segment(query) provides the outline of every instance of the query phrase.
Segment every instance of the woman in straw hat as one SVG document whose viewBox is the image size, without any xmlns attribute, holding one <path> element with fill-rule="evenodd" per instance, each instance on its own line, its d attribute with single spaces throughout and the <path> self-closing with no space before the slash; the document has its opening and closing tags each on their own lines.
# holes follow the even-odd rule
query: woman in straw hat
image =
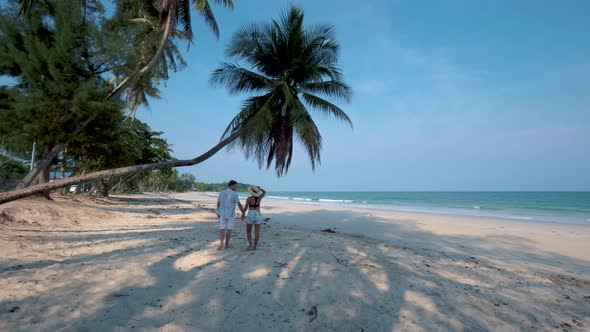
<svg viewBox="0 0 590 332">
<path fill-rule="evenodd" d="M 243 216 L 242 214 L 242 219 L 246 218 L 247 226 L 247 237 L 249 245 L 247 250 L 256 250 L 257 245 L 260 237 L 260 225 L 263 221 L 263 218 L 260 212 L 260 203 L 262 199 L 266 194 L 265 190 L 257 186 L 251 186 L 246 189 L 252 195 L 247 198 Z M 254 242 L 252 242 L 251 232 L 253 224 L 255 229 L 255 235 Z M 247 217 L 244 216 L 248 210 Z"/>
</svg>

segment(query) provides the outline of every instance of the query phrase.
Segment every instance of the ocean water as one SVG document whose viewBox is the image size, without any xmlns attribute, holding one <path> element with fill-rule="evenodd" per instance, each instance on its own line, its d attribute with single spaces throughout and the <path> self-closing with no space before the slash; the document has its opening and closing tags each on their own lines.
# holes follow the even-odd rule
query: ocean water
<svg viewBox="0 0 590 332">
<path fill-rule="evenodd" d="M 590 225 L 590 192 L 283 192 L 269 191 L 267 197 L 272 200 L 285 201 L 302 204 L 326 205 L 414 212 L 498 218 L 536 222 L 549 222 L 583 224 Z"/>
</svg>

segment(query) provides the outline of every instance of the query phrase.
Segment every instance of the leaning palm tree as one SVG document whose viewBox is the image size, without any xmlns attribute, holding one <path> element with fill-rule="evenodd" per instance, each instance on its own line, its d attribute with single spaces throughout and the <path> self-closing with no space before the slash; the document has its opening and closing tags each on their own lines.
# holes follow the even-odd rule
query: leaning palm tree
<svg viewBox="0 0 590 332">
<path fill-rule="evenodd" d="M 352 94 L 350 87 L 344 83 L 341 72 L 337 65 L 339 46 L 335 39 L 334 28 L 330 25 L 316 25 L 306 29 L 303 25 L 304 15 L 302 10 L 292 6 L 280 19 L 264 25 L 250 25 L 235 34 L 226 51 L 228 57 L 238 62 L 244 62 L 248 68 L 243 67 L 235 63 L 225 62 L 213 72 L 210 80 L 212 84 L 227 86 L 231 93 L 257 93 L 257 95 L 247 99 L 241 111 L 232 121 L 225 131 L 222 138 L 244 131 L 233 145 L 238 145 L 244 150 L 246 157 L 256 159 L 260 165 L 270 168 L 274 160 L 276 174 L 280 176 L 288 171 L 293 155 L 294 140 L 298 139 L 306 150 L 313 169 L 320 160 L 322 140 L 320 133 L 310 114 L 310 110 L 323 112 L 352 125 L 351 121 L 344 111 L 322 97 L 332 97 L 348 103 Z M 248 130 L 242 130 L 246 124 L 250 126 Z"/>
<path fill-rule="evenodd" d="M 294 137 L 298 139 L 306 149 L 313 167 L 320 161 L 321 135 L 308 110 L 314 109 L 350 123 L 350 119 L 340 108 L 320 96 L 329 96 L 348 102 L 352 93 L 350 87 L 343 82 L 341 72 L 337 65 L 338 45 L 334 37 L 333 27 L 328 25 L 317 25 L 305 30 L 303 26 L 303 12 L 294 6 L 278 20 L 263 26 L 250 26 L 237 33 L 233 38 L 227 51 L 229 57 L 249 63 L 254 69 L 245 69 L 236 64 L 224 63 L 211 75 L 211 83 L 226 85 L 232 93 L 249 92 L 259 92 L 259 95 L 248 98 L 241 110 L 228 126 L 219 143 L 206 152 L 192 159 L 168 161 L 110 169 L 36 185 L 0 194 L 0 204 L 2 203 L 73 184 L 151 170 L 200 164 L 228 145 L 237 144 L 245 150 L 247 157 L 252 157 L 269 167 L 274 160 L 276 173 L 280 176 L 287 171 L 293 156 Z"/>
</svg>

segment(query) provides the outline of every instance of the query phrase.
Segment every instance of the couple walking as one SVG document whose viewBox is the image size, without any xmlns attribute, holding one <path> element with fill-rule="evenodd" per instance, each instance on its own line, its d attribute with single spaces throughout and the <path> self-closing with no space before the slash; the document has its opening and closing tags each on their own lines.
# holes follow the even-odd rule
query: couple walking
<svg viewBox="0 0 590 332">
<path fill-rule="evenodd" d="M 220 192 L 217 202 L 217 215 L 219 219 L 219 231 L 220 245 L 217 250 L 228 249 L 232 231 L 235 224 L 235 208 L 237 204 L 241 213 L 241 220 L 246 219 L 246 227 L 248 243 L 249 245 L 247 250 L 256 250 L 260 235 L 260 224 L 264 221 L 260 212 L 260 203 L 267 191 L 257 186 L 251 186 L 247 189 L 251 196 L 247 198 L 244 207 L 240 202 L 238 194 L 236 193 L 237 185 L 237 181 L 231 180 L 228 184 L 228 188 Z M 253 242 L 251 234 L 254 225 L 255 235 Z"/>
</svg>

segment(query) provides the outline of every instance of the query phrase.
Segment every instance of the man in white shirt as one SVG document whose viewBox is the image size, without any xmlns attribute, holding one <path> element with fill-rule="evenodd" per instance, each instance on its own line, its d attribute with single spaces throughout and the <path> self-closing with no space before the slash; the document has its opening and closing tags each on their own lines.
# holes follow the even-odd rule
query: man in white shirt
<svg viewBox="0 0 590 332">
<path fill-rule="evenodd" d="M 228 184 L 228 188 L 220 192 L 217 203 L 217 214 L 219 218 L 219 229 L 220 245 L 217 250 L 228 249 L 232 231 L 235 224 L 235 206 L 237 204 L 243 216 L 244 213 L 244 209 L 240 202 L 238 194 L 234 191 L 237 189 L 237 181 L 231 180 Z"/>
</svg>

